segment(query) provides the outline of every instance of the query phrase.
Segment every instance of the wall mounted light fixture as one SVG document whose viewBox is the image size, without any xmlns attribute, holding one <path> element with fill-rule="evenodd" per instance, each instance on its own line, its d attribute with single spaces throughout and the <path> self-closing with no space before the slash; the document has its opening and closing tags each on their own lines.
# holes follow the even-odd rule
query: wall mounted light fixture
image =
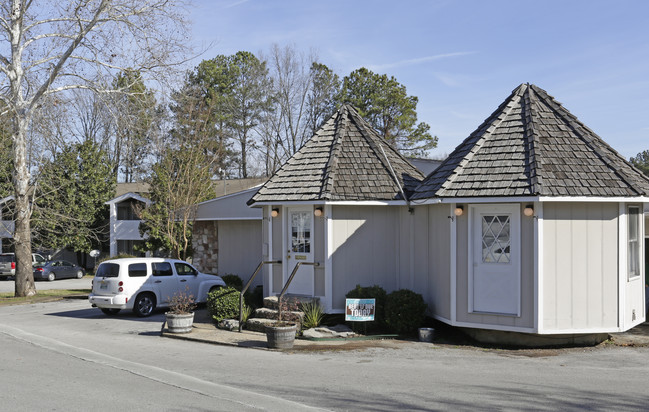
<svg viewBox="0 0 649 412">
<path fill-rule="evenodd" d="M 278 216 L 279 214 L 279 208 L 273 208 L 271 211 L 271 216 L 274 218 Z"/>
<path fill-rule="evenodd" d="M 323 208 L 321 207 L 316 207 L 314 211 L 314 215 L 317 217 L 319 217 L 323 215 Z"/>
<path fill-rule="evenodd" d="M 463 214 L 464 208 L 463 210 L 463 205 L 457 205 L 454 210 L 454 215 L 457 216 L 461 216 Z"/>
<path fill-rule="evenodd" d="M 534 215 L 534 212 L 533 205 L 526 205 L 523 212 L 525 216 L 530 217 Z"/>
</svg>

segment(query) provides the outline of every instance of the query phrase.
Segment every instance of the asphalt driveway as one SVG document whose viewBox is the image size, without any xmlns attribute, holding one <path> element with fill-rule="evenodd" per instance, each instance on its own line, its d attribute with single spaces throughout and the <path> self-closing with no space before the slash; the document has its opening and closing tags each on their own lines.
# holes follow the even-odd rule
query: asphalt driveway
<svg viewBox="0 0 649 412">
<path fill-rule="evenodd" d="M 37 281 L 35 286 L 37 290 L 68 289 L 91 289 L 92 276 L 86 276 L 81 279 L 68 279 L 56 280 L 52 282 L 46 281 Z M 11 280 L 0 280 L 0 293 L 7 292 L 13 292 L 15 289 L 15 283 L 13 279 Z"/>
</svg>

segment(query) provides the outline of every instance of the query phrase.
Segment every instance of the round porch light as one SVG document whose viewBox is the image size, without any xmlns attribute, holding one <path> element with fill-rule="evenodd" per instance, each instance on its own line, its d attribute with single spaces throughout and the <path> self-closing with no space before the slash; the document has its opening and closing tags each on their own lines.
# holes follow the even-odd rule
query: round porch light
<svg viewBox="0 0 649 412">
<path fill-rule="evenodd" d="M 323 215 L 323 208 L 321 207 L 316 207 L 314 211 L 314 215 L 317 217 L 319 217 Z"/>
<path fill-rule="evenodd" d="M 271 216 L 274 218 L 278 216 L 279 214 L 279 209 L 277 208 L 273 208 L 271 211 Z"/>
<path fill-rule="evenodd" d="M 463 213 L 463 207 L 462 205 L 458 205 L 454 210 L 454 215 L 457 216 L 461 216 Z"/>
<path fill-rule="evenodd" d="M 531 205 L 527 205 L 524 209 L 523 213 L 524 213 L 525 216 L 529 217 L 533 216 L 534 212 L 533 206 Z"/>
</svg>

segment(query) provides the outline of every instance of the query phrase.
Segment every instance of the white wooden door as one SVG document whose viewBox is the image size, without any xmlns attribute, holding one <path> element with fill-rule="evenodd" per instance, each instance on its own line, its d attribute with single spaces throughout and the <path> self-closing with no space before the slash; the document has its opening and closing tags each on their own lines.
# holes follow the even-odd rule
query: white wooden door
<svg viewBox="0 0 649 412">
<path fill-rule="evenodd" d="M 471 205 L 471 244 L 469 256 L 471 271 L 469 281 L 469 312 L 475 312 L 511 315 L 520 316 L 520 277 L 521 244 L 520 237 L 520 205 Z"/>
<path fill-rule="evenodd" d="M 291 207 L 287 208 L 287 256 L 284 274 L 284 285 L 298 263 L 299 262 L 313 262 L 313 209 L 310 205 L 306 207 Z M 301 265 L 289 287 L 288 293 L 312 296 L 314 285 L 314 267 L 311 265 Z"/>
</svg>

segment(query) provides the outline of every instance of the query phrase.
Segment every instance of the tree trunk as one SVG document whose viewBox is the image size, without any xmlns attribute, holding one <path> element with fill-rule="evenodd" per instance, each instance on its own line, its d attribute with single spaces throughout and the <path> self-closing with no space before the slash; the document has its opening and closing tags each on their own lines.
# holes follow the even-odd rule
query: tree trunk
<svg viewBox="0 0 649 412">
<path fill-rule="evenodd" d="M 33 274 L 31 252 L 31 232 L 30 228 L 31 208 L 29 188 L 30 175 L 26 162 L 26 145 L 25 138 L 28 122 L 27 116 L 20 116 L 15 121 L 13 134 L 14 154 L 14 168 L 13 175 L 15 195 L 15 227 L 14 234 L 16 263 L 15 284 L 15 297 L 31 296 L 36 294 Z"/>
<path fill-rule="evenodd" d="M 245 132 L 241 141 L 241 162 L 242 174 L 242 178 L 247 178 L 247 168 L 246 143 L 247 137 Z"/>
</svg>

